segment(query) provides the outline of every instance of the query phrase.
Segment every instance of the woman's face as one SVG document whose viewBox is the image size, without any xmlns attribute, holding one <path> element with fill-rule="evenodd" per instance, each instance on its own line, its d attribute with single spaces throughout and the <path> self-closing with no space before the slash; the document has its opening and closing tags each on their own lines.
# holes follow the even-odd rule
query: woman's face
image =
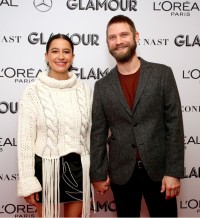
<svg viewBox="0 0 200 218">
<path fill-rule="evenodd" d="M 48 51 L 45 55 L 46 61 L 48 62 L 50 69 L 50 73 L 63 74 L 67 73 L 69 68 L 72 64 L 74 58 L 74 54 L 72 53 L 72 49 L 70 44 L 67 40 L 60 38 L 58 39 L 54 39 L 51 43 Z"/>
</svg>

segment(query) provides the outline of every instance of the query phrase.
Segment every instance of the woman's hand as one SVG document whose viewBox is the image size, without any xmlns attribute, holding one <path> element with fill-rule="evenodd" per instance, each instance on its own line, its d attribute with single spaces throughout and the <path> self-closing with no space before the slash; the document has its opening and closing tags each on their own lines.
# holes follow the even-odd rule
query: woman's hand
<svg viewBox="0 0 200 218">
<path fill-rule="evenodd" d="M 37 201 L 39 201 L 39 197 L 38 193 L 33 193 L 35 194 L 32 194 L 26 197 L 24 197 L 25 201 L 30 204 L 37 207 L 38 205 Z"/>
</svg>

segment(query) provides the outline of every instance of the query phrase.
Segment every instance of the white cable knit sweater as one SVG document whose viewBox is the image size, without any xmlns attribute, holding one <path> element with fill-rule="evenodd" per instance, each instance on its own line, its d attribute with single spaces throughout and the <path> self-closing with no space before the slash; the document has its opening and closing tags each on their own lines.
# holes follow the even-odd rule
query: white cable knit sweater
<svg viewBox="0 0 200 218">
<path fill-rule="evenodd" d="M 47 72 L 39 73 L 38 79 L 26 88 L 22 97 L 19 102 L 18 138 L 18 166 L 19 170 L 18 193 L 18 197 L 24 197 L 42 190 L 41 185 L 35 176 L 34 163 L 35 154 L 43 158 L 43 169 L 49 164 L 52 169 L 52 173 L 43 172 L 43 176 L 45 187 L 46 193 L 53 198 L 58 197 L 55 193 L 50 193 L 50 180 L 56 180 L 58 185 L 59 165 L 58 161 L 61 156 L 74 152 L 75 152 L 81 155 L 81 159 L 83 170 L 83 217 L 88 217 L 90 210 L 90 192 L 89 169 L 89 144 L 91 124 L 91 115 L 92 93 L 90 88 L 85 84 L 78 80 L 76 75 L 73 73 L 69 73 L 69 80 L 58 80 L 48 77 Z M 49 207 L 48 202 L 44 202 L 45 213 L 44 217 L 52 216 L 51 212 L 47 212 Z M 59 184 L 57 189 L 58 194 L 59 196 Z M 52 192 L 56 192 L 54 187 Z M 45 173 L 46 182 L 44 178 Z"/>
</svg>

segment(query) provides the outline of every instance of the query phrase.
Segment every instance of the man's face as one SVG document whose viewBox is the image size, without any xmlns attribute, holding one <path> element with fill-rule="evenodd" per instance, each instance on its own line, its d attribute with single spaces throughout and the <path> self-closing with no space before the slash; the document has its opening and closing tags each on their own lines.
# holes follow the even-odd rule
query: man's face
<svg viewBox="0 0 200 218">
<path fill-rule="evenodd" d="M 124 63 L 130 60 L 134 55 L 136 50 L 137 44 L 136 40 L 138 39 L 138 34 L 136 31 L 135 36 L 133 33 L 130 28 L 130 26 L 126 23 L 116 23 L 110 25 L 107 30 L 107 42 L 109 51 L 111 55 L 115 58 L 117 62 L 122 63 Z"/>
</svg>

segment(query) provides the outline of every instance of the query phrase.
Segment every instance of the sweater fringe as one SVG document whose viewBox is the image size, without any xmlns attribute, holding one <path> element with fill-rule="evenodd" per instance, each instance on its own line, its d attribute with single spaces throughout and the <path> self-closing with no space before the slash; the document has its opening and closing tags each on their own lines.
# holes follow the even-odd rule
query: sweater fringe
<svg viewBox="0 0 200 218">
<path fill-rule="evenodd" d="M 42 164 L 43 174 L 43 202 L 42 213 L 44 218 L 48 218 L 50 217 L 59 218 L 60 216 L 60 207 L 59 203 L 60 195 L 59 181 L 60 173 L 60 163 L 59 159 L 49 159 L 43 158 Z"/>
<path fill-rule="evenodd" d="M 83 200 L 82 217 L 84 218 L 88 218 L 90 215 L 90 183 L 89 173 L 90 163 L 90 157 L 88 153 L 86 153 L 81 155 L 81 160 L 83 172 Z"/>
<path fill-rule="evenodd" d="M 60 200 L 59 202 L 60 196 L 59 178 L 60 174 L 60 163 L 59 159 L 51 159 L 43 158 L 42 164 L 43 174 L 43 200 L 42 215 L 44 218 L 48 218 L 50 217 L 55 218 L 59 218 L 60 216 Z M 82 218 L 89 218 L 90 216 L 90 205 L 91 201 L 90 196 L 90 180 L 89 176 L 90 158 L 89 153 L 86 153 L 81 155 L 81 159 L 83 174 L 83 201 L 82 214 Z"/>
</svg>

